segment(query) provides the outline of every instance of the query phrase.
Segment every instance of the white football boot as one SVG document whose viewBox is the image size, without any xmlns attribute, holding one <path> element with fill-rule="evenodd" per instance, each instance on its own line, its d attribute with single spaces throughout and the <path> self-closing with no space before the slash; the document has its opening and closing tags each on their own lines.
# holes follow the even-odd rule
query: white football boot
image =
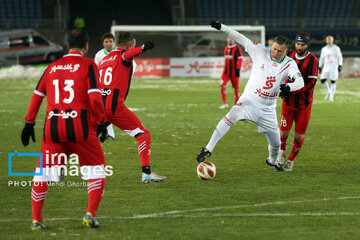
<svg viewBox="0 0 360 240">
<path fill-rule="evenodd" d="M 274 167 L 275 171 L 281 172 L 284 171 L 284 170 L 280 163 L 276 160 L 274 161 L 276 162 L 271 162 L 271 160 L 272 159 L 268 158 L 267 157 L 266 162 L 269 166 Z"/>
<path fill-rule="evenodd" d="M 285 151 L 281 150 L 280 149 L 277 160 L 281 165 L 285 163 L 286 159 L 286 149 Z"/>
<path fill-rule="evenodd" d="M 288 172 L 293 170 L 293 161 L 287 160 L 285 166 L 283 167 L 284 171 Z"/>
<path fill-rule="evenodd" d="M 224 104 L 226 103 L 222 104 L 219 108 L 220 109 L 224 109 L 228 107 L 228 104 Z"/>
<path fill-rule="evenodd" d="M 332 95 L 330 95 L 329 100 L 330 102 L 334 102 L 334 96 Z"/>
<path fill-rule="evenodd" d="M 328 93 L 326 93 L 324 100 L 329 100 L 330 94 Z"/>
<path fill-rule="evenodd" d="M 142 175 L 142 182 L 145 184 L 147 184 L 151 182 L 161 182 L 165 180 L 166 180 L 166 176 L 160 176 L 153 172 L 151 174 L 147 174 L 143 172 Z"/>
</svg>

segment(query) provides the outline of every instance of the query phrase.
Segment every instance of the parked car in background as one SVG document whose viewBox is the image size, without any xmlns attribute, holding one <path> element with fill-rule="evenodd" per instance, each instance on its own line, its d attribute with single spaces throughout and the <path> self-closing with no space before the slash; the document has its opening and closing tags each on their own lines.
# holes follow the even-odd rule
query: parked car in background
<svg viewBox="0 0 360 240">
<path fill-rule="evenodd" d="M 63 54 L 63 47 L 60 45 L 52 42 L 35 30 L 31 29 L 22 29 L 20 30 L 16 30 L 0 32 L 0 65 L 17 64 L 23 64 L 41 62 L 52 62 L 60 58 Z"/>
<path fill-rule="evenodd" d="M 223 56 L 224 54 L 224 48 L 226 45 L 226 38 L 215 38 L 211 36 L 204 36 L 198 40 L 193 44 L 187 45 L 187 49 L 184 53 L 184 57 L 206 57 L 219 56 Z"/>
</svg>

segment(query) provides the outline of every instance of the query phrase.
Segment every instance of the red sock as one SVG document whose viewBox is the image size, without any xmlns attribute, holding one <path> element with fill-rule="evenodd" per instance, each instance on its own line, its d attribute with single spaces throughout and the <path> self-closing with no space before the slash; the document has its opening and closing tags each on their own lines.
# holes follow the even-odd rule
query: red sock
<svg viewBox="0 0 360 240">
<path fill-rule="evenodd" d="M 32 208 L 33 220 L 38 220 L 36 221 L 42 222 L 42 211 L 45 200 L 47 194 L 48 186 L 47 182 L 33 182 L 32 192 L 31 196 L 32 200 Z"/>
<path fill-rule="evenodd" d="M 280 139 L 281 139 L 281 143 L 280 150 L 285 151 L 286 149 L 286 144 L 288 136 L 284 137 L 281 136 Z"/>
<path fill-rule="evenodd" d="M 227 103 L 226 96 L 227 92 L 225 87 L 221 87 L 220 90 L 222 100 L 225 105 Z"/>
<path fill-rule="evenodd" d="M 235 105 L 240 97 L 240 91 L 237 87 L 237 89 L 234 89 L 235 100 L 234 105 Z"/>
<path fill-rule="evenodd" d="M 87 212 L 91 212 L 92 216 L 94 217 L 96 216 L 96 212 L 101 201 L 104 193 L 105 187 L 105 178 L 102 178 L 98 179 L 92 179 L 88 181 L 88 205 Z"/>
<path fill-rule="evenodd" d="M 145 133 L 138 134 L 136 137 L 136 139 L 138 143 L 138 151 L 141 162 L 141 166 L 150 166 L 151 145 L 151 135 L 149 131 L 145 130 Z"/>
<path fill-rule="evenodd" d="M 301 149 L 302 145 L 304 141 L 304 139 L 303 139 L 299 141 L 295 139 L 294 139 L 292 152 L 291 153 L 288 159 L 291 161 L 294 161 L 295 157 L 297 156 Z"/>
</svg>

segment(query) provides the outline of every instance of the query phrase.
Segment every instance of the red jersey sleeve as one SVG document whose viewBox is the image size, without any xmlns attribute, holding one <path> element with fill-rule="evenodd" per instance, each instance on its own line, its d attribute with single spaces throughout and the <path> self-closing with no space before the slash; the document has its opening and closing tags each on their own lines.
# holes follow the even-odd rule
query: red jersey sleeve
<svg viewBox="0 0 360 240">
<path fill-rule="evenodd" d="M 131 59 L 142 53 L 143 53 L 142 47 L 138 47 L 134 48 L 131 48 L 133 49 L 126 50 L 122 53 L 122 57 L 124 61 L 131 61 Z"/>
<path fill-rule="evenodd" d="M 100 89 L 99 88 L 99 72 L 97 66 L 93 63 L 91 63 L 88 68 L 88 91 L 90 102 L 91 108 L 94 113 L 96 122 L 99 124 L 104 123 L 106 120 L 105 112 Z"/>
<path fill-rule="evenodd" d="M 306 72 L 306 76 L 302 76 L 308 79 L 310 80 L 304 83 L 306 83 L 304 87 L 299 90 L 292 92 L 293 95 L 302 91 L 305 91 L 313 87 L 314 87 L 315 84 L 317 80 L 318 64 L 318 60 L 314 55 L 309 61 L 308 68 L 307 66 Z"/>
<path fill-rule="evenodd" d="M 45 86 L 46 88 L 46 73 L 48 68 L 47 68 L 40 79 L 34 91 L 34 93 L 30 102 L 29 108 L 28 109 L 27 114 L 25 118 L 25 122 L 34 123 L 43 99 L 46 95 L 46 91 Z"/>
<path fill-rule="evenodd" d="M 237 55 L 238 60 L 237 65 L 237 69 L 238 69 L 240 70 L 242 66 L 243 60 L 243 56 L 241 48 L 239 46 L 237 47 L 238 49 L 238 57 Z"/>
</svg>

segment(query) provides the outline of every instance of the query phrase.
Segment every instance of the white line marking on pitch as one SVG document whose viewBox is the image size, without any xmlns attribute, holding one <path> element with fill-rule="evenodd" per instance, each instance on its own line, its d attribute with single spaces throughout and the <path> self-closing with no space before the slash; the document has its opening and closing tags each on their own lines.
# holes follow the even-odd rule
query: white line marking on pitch
<svg viewBox="0 0 360 240">
<path fill-rule="evenodd" d="M 140 214 L 129 216 L 98 216 L 99 219 L 135 219 L 158 218 L 185 218 L 214 217 L 246 217 L 269 216 L 279 217 L 296 216 L 326 216 L 349 215 L 360 215 L 360 212 L 317 212 L 319 213 L 311 212 L 289 213 L 238 213 L 240 214 L 232 213 L 228 214 L 222 213 L 208 214 L 208 213 L 193 215 L 188 215 L 184 213 L 187 213 L 205 211 L 209 211 L 227 209 L 234 209 L 252 207 L 257 207 L 273 205 L 278 205 L 293 204 L 304 203 L 317 202 L 330 201 L 343 200 L 360 199 L 360 196 L 352 196 L 348 197 L 326 198 L 319 199 L 309 200 L 285 201 L 270 202 L 254 204 L 249 204 L 233 206 L 228 206 L 208 208 L 200 208 L 185 210 L 178 210 L 147 214 Z M 44 221 L 61 221 L 78 220 L 81 218 L 48 218 Z M 20 219 L 0 219 L 0 222 L 32 221 L 29 219 Z"/>
</svg>

